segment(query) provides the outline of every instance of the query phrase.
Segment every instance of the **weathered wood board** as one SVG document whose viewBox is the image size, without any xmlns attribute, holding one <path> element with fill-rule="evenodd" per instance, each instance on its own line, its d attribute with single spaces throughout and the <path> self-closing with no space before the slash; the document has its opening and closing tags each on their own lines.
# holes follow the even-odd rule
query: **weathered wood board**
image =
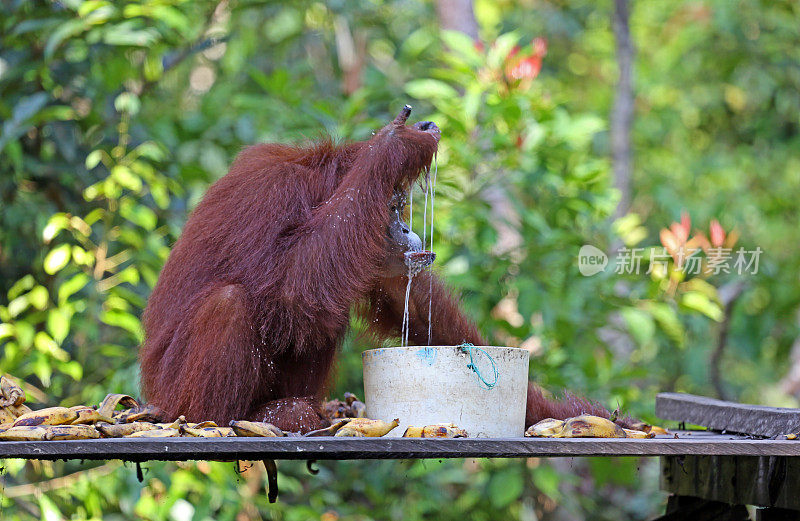
<svg viewBox="0 0 800 521">
<path fill-rule="evenodd" d="M 743 404 L 718 400 L 701 396 L 677 393 L 659 393 L 656 398 L 655 414 L 658 418 L 700 425 L 715 430 L 759 436 L 774 437 L 800 431 L 800 409 L 778 408 Z"/>
<path fill-rule="evenodd" d="M 665 435 L 652 439 L 551 439 L 529 438 L 477 439 L 342 438 L 327 437 L 307 438 L 207 438 L 113 439 L 24 442 L 0 442 L 0 458 L 55 459 L 79 459 L 94 460 L 119 459 L 133 461 L 158 460 L 244 460 L 269 459 L 282 460 L 295 459 L 318 460 L 493 457 L 500 458 L 523 457 L 620 456 L 713 455 L 800 456 L 800 441 L 776 440 L 753 440 L 732 436 L 700 432 L 680 433 L 680 439 Z"/>
<path fill-rule="evenodd" d="M 662 489 L 681 496 L 691 496 L 732 504 L 742 504 L 800 510 L 800 492 L 797 481 L 800 476 L 800 458 L 739 456 L 688 456 L 662 458 Z"/>
</svg>

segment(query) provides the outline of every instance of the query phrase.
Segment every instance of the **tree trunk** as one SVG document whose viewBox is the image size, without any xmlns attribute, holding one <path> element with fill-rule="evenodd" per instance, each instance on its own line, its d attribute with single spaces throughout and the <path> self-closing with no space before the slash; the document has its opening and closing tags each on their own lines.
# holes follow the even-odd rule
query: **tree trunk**
<svg viewBox="0 0 800 521">
<path fill-rule="evenodd" d="M 629 22 L 629 0 L 614 0 L 613 29 L 615 37 L 617 61 L 619 68 L 619 76 L 610 121 L 612 155 L 614 175 L 614 185 L 620 191 L 621 197 L 615 213 L 615 219 L 624 215 L 630 210 L 632 185 L 632 166 L 631 133 L 634 111 L 634 97 L 632 83 L 632 73 L 634 49 L 631 40 Z"/>
<path fill-rule="evenodd" d="M 437 0 L 436 5 L 436 9 L 441 28 L 445 30 L 453 30 L 462 32 L 474 39 L 478 39 L 478 28 L 474 13 L 472 0 Z"/>
</svg>

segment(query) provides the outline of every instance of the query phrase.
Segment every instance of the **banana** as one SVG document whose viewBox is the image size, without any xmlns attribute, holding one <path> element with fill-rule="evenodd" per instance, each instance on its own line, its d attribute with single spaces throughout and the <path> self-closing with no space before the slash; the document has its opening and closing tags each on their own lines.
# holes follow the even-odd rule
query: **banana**
<svg viewBox="0 0 800 521">
<path fill-rule="evenodd" d="M 655 433 L 650 432 L 650 433 L 638 430 L 622 428 L 628 438 L 646 439 L 655 437 Z"/>
<path fill-rule="evenodd" d="M 440 424 L 435 424 L 422 427 L 408 427 L 402 437 L 436 438 L 449 438 L 468 437 L 467 433 L 462 429 L 458 428 L 454 423 L 444 423 Z"/>
<path fill-rule="evenodd" d="M 330 436 L 334 436 L 341 428 L 352 420 L 351 418 L 344 418 L 334 422 L 328 427 L 307 432 L 302 436 L 307 437 Z"/>
<path fill-rule="evenodd" d="M 526 430 L 525 435 L 527 437 L 553 437 L 561 433 L 564 428 L 565 421 L 551 418 L 547 418 L 531 426 Z"/>
<path fill-rule="evenodd" d="M 52 407 L 26 413 L 20 416 L 13 422 L 14 426 L 59 425 L 73 422 L 78 416 L 77 412 L 65 407 Z"/>
<path fill-rule="evenodd" d="M 108 394 L 100 404 L 98 410 L 102 416 L 109 417 L 114 417 L 113 413 L 118 405 L 122 405 L 127 408 L 139 407 L 139 403 L 135 399 L 128 395 L 122 394 Z"/>
<path fill-rule="evenodd" d="M 788 440 L 794 440 L 798 438 L 798 434 L 794 433 L 789 433 L 791 434 L 786 434 L 785 437 Z"/>
<path fill-rule="evenodd" d="M 9 441 L 42 441 L 47 439 L 48 430 L 44 427 L 38 426 L 13 426 L 0 434 L 0 440 Z"/>
<path fill-rule="evenodd" d="M 152 438 L 175 437 L 180 437 L 179 429 L 168 428 L 166 429 L 144 430 L 140 431 L 124 436 L 126 438 Z"/>
<path fill-rule="evenodd" d="M 17 406 L 22 404 L 25 400 L 25 392 L 9 378 L 3 375 L 0 379 L 0 406 L 6 406 L 13 405 Z"/>
<path fill-rule="evenodd" d="M 163 410 L 151 404 L 146 404 L 146 405 L 134 407 L 121 412 L 116 417 L 116 422 L 123 423 L 138 421 L 145 421 L 154 423 L 162 421 L 165 419 L 165 414 Z"/>
<path fill-rule="evenodd" d="M 170 423 L 153 423 L 160 428 L 169 429 L 179 429 L 180 426 L 187 424 L 185 416 L 181 415 L 174 422 Z"/>
<path fill-rule="evenodd" d="M 136 422 L 121 424 L 112 424 L 100 422 L 95 425 L 95 427 L 104 437 L 113 438 L 125 437 L 134 433 L 143 431 L 156 430 L 161 429 L 156 425 L 145 422 Z"/>
<path fill-rule="evenodd" d="M 69 408 L 78 413 L 77 419 L 72 422 L 73 425 L 86 424 L 93 424 L 99 422 L 113 423 L 112 419 L 101 415 L 98 410 L 88 406 L 77 406 Z"/>
<path fill-rule="evenodd" d="M 218 427 L 217 423 L 213 421 L 202 421 L 204 422 L 194 423 L 187 423 L 187 426 L 194 428 L 195 428 Z"/>
<path fill-rule="evenodd" d="M 669 434 L 668 430 L 661 427 L 652 425 L 639 421 L 637 421 L 631 425 L 630 429 L 641 431 L 647 433 L 652 433 L 655 435 L 662 435 Z"/>
<path fill-rule="evenodd" d="M 375 420 L 364 418 L 354 418 L 336 432 L 335 437 L 378 437 L 383 436 L 399 425 L 399 420 L 395 419 L 390 422 L 386 422 L 381 420 Z"/>
<path fill-rule="evenodd" d="M 16 420 L 17 416 L 7 407 L 0 407 L 0 424 L 12 423 Z"/>
<path fill-rule="evenodd" d="M 32 409 L 24 404 L 18 405 L 10 405 L 3 408 L 7 410 L 13 414 L 17 417 L 32 412 Z"/>
<path fill-rule="evenodd" d="M 627 433 L 618 425 L 605 418 L 591 415 L 583 415 L 567 419 L 561 432 L 553 436 L 563 438 L 588 437 L 613 438 L 625 438 Z"/>
<path fill-rule="evenodd" d="M 270 423 L 239 420 L 241 421 L 231 421 L 229 424 L 236 436 L 249 437 L 281 437 L 286 435 L 278 428 Z"/>
<path fill-rule="evenodd" d="M 95 439 L 100 437 L 100 434 L 94 426 L 81 424 L 77 425 L 73 424 L 74 425 L 61 425 L 45 427 L 47 434 L 45 439 L 50 440 L 67 440 L 90 439 Z"/>
<path fill-rule="evenodd" d="M 232 427 L 209 427 L 197 428 L 189 427 L 186 425 L 181 425 L 179 431 L 182 436 L 201 437 L 224 437 L 235 436 Z"/>
</svg>

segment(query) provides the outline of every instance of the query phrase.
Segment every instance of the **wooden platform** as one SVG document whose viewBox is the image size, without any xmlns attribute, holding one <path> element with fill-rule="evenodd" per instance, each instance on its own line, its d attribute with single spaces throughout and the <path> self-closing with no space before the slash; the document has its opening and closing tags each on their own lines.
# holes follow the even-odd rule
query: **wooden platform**
<svg viewBox="0 0 800 521">
<path fill-rule="evenodd" d="M 304 438 L 174 438 L 152 439 L 105 439 L 72 441 L 0 442 L 0 458 L 105 460 L 116 459 L 131 461 L 160 460 L 257 460 L 261 459 L 292 460 L 398 459 L 483 457 L 498 458 L 597 456 L 680 456 L 685 455 L 748 456 L 800 456 L 800 441 L 778 440 L 758 440 L 740 436 L 716 434 L 704 431 L 682 431 L 675 436 L 661 436 L 651 439 L 553 439 L 531 438 L 474 439 L 342 438 L 326 437 Z"/>
</svg>

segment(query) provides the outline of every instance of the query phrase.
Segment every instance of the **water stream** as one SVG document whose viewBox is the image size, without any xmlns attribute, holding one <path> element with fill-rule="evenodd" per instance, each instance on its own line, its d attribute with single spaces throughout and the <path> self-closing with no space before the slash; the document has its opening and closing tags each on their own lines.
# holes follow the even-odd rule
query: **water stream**
<svg viewBox="0 0 800 521">
<path fill-rule="evenodd" d="M 432 251 L 433 247 L 433 223 L 436 179 L 438 171 L 438 157 L 434 155 L 434 170 L 432 178 L 429 168 L 425 174 L 425 194 L 423 216 L 423 251 Z M 401 347 L 407 347 L 410 329 L 410 320 L 409 305 L 411 285 L 414 275 L 429 265 L 432 260 L 425 264 L 421 264 L 421 256 L 406 253 L 406 264 L 408 268 L 408 280 L 405 295 L 404 309 L 401 330 Z M 429 277 L 428 335 L 427 344 L 430 345 L 432 338 L 432 290 L 433 278 Z M 410 210 L 409 225 L 413 230 L 413 185 L 409 194 L 409 202 Z M 427 230 L 428 224 L 428 202 L 429 198 L 431 202 L 430 235 Z M 430 250 L 426 247 L 428 234 L 430 238 Z"/>
</svg>

